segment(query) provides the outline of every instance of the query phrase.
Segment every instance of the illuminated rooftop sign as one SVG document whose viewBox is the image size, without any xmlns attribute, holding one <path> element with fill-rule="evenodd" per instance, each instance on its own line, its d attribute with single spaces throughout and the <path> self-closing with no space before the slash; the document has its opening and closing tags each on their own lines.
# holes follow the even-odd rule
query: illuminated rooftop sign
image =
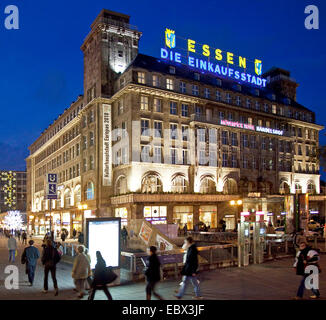
<svg viewBox="0 0 326 320">
<path fill-rule="evenodd" d="M 284 132 L 285 131 L 281 130 L 256 126 L 250 124 L 246 124 L 238 122 L 225 120 L 220 120 L 220 124 L 224 126 L 232 127 L 254 131 L 267 133 L 277 135 L 283 136 Z"/>
<path fill-rule="evenodd" d="M 174 30 L 166 29 L 165 34 L 165 48 L 161 48 L 161 58 L 169 60 L 178 63 L 187 65 L 200 71 L 211 73 L 217 76 L 226 77 L 242 82 L 261 87 L 266 87 L 266 79 L 261 79 L 262 71 L 262 60 L 256 59 L 253 61 L 241 56 L 236 56 L 231 52 L 227 52 L 212 47 L 206 44 L 200 44 L 191 39 L 186 39 L 186 51 L 183 47 L 179 49 L 188 53 L 184 56 L 179 52 L 175 51 L 176 47 L 176 34 Z M 248 70 L 252 70 L 255 74 L 251 74 Z"/>
</svg>

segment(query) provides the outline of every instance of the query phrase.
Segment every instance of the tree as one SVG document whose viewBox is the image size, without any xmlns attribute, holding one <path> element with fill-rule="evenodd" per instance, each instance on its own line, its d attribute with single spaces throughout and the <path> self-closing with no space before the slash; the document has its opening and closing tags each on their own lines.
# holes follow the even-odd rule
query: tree
<svg viewBox="0 0 326 320">
<path fill-rule="evenodd" d="M 22 228 L 24 223 L 22 217 L 21 213 L 18 211 L 9 211 L 7 215 L 5 216 L 4 223 L 7 229 L 12 230 L 18 230 Z"/>
</svg>

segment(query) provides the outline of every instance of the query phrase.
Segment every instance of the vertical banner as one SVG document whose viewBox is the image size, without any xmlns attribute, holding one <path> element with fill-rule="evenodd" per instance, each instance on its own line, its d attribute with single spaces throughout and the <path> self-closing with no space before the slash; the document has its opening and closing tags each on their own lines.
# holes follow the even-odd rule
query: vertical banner
<svg viewBox="0 0 326 320">
<path fill-rule="evenodd" d="M 103 118 L 102 116 L 103 122 L 103 176 L 103 186 L 111 186 L 112 172 L 112 153 L 111 155 L 112 146 L 111 133 L 112 127 L 111 129 L 112 124 L 111 119 L 112 115 L 111 114 L 111 105 L 105 104 L 103 104 Z"/>
</svg>

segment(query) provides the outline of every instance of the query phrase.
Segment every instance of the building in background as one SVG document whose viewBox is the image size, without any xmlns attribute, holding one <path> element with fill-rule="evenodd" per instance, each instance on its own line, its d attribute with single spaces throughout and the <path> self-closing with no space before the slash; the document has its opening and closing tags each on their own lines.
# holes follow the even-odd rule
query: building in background
<svg viewBox="0 0 326 320">
<path fill-rule="evenodd" d="M 319 194 L 320 190 L 318 156 L 319 132 L 323 127 L 315 123 L 315 113 L 296 102 L 296 89 L 298 85 L 286 70 L 274 68 L 263 75 L 268 85 L 262 88 L 195 70 L 184 65 L 137 53 L 141 34 L 136 27 L 129 24 L 129 16 L 104 9 L 95 20 L 81 48 L 84 54 L 84 93 L 52 123 L 30 147 L 30 155 L 27 159 L 28 195 L 28 210 L 31 228 L 35 233 L 44 234 L 51 225 L 59 233 L 64 227 L 71 233 L 73 229 L 82 230 L 86 217 L 111 216 L 121 217 L 124 225 L 132 219 L 146 219 L 154 223 L 176 223 L 182 228 L 186 223 L 189 229 L 202 222 L 216 229 L 223 218 L 226 222 L 228 229 L 235 229 L 241 210 L 251 212 L 263 211 L 265 220 L 276 222 L 284 210 L 284 195 L 303 193 Z M 44 190 L 46 173 L 58 173 L 58 200 L 46 200 Z M 239 199 L 243 199 L 241 208 L 229 204 Z"/>
</svg>

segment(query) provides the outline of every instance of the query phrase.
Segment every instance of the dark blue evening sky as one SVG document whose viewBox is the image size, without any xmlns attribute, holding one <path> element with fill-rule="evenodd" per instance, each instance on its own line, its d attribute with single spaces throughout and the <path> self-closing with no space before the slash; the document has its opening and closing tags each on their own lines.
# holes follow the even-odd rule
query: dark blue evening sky
<svg viewBox="0 0 326 320">
<path fill-rule="evenodd" d="M 325 103 L 326 87 L 325 83 L 326 67 L 326 14 L 326 2 L 321 0 L 277 0 L 269 1 L 265 0 L 175 1 L 120 1 L 84 0 L 76 1 L 2 0 L 0 6 L 0 60 L 1 68 L 0 83 L 1 103 L 0 132 L 0 169 L 23 169 L 25 165 L 24 159 L 28 154 L 27 148 L 52 121 L 83 92 L 83 58 L 80 47 L 89 30 L 91 24 L 102 8 L 129 14 L 131 18 L 131 24 L 136 25 L 143 34 L 140 44 L 140 52 L 158 57 L 163 43 L 163 35 L 166 27 L 173 28 L 179 36 L 187 37 L 249 58 L 262 58 L 264 71 L 273 66 L 277 66 L 291 71 L 291 76 L 295 78 L 300 85 L 297 92 L 297 101 L 317 113 L 317 123 L 326 125 L 326 113 Z M 20 30 L 10 31 L 6 30 L 3 23 L 5 18 L 4 10 L 5 5 L 16 4 L 20 10 Z M 304 26 L 304 8 L 310 4 L 318 5 L 320 15 L 320 30 L 306 30 Z M 325 130 L 321 134 L 321 143 L 326 144 Z"/>
</svg>

